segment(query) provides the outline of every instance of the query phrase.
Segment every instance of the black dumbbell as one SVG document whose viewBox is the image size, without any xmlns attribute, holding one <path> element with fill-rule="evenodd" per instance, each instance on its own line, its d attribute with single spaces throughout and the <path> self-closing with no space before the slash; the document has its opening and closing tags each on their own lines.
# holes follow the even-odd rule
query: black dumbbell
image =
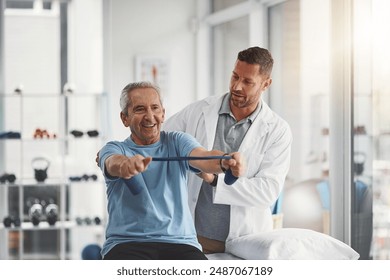
<svg viewBox="0 0 390 280">
<path fill-rule="evenodd" d="M 86 174 L 85 174 L 81 176 L 81 180 L 88 181 L 89 180 L 89 176 Z"/>
<path fill-rule="evenodd" d="M 4 226 L 8 228 L 11 227 L 12 223 L 14 226 L 15 227 L 19 227 L 21 226 L 21 222 L 20 218 L 12 216 L 6 216 L 3 220 L 3 222 Z"/>
<path fill-rule="evenodd" d="M 82 131 L 76 130 L 72 130 L 71 132 L 70 130 L 70 135 L 71 133 L 74 137 L 78 138 L 82 136 L 83 136 L 84 133 Z"/>
<path fill-rule="evenodd" d="M 6 216 L 3 220 L 3 223 L 6 228 L 7 228 L 11 227 L 12 223 L 12 218 L 10 216 Z"/>
<path fill-rule="evenodd" d="M 91 179 L 92 181 L 96 181 L 98 178 L 99 177 L 95 174 L 90 175 L 86 174 L 85 174 L 81 176 L 71 176 L 70 175 L 69 180 L 73 182 L 88 181 Z"/>
<path fill-rule="evenodd" d="M 99 134 L 100 133 L 96 130 L 89 130 L 88 132 L 87 130 L 87 135 L 90 137 L 97 137 Z"/>
<path fill-rule="evenodd" d="M 45 208 L 45 212 L 47 221 L 51 226 L 55 225 L 58 219 L 58 207 L 54 202 L 53 200 L 50 200 L 48 205 Z"/>
<path fill-rule="evenodd" d="M 82 218 L 80 217 L 76 217 L 76 221 L 77 225 L 92 225 L 94 223 L 97 225 L 101 224 L 101 219 L 99 217 L 95 217 L 93 220 L 89 217 Z"/>
<path fill-rule="evenodd" d="M 14 183 L 16 180 L 16 176 L 13 174 L 8 174 L 6 173 L 0 176 L 0 183 L 6 183 L 8 181 L 10 183 Z"/>
<path fill-rule="evenodd" d="M 81 177 L 77 176 L 70 176 L 69 179 L 71 182 L 77 182 L 81 181 Z"/>
<path fill-rule="evenodd" d="M 88 217 L 87 216 L 84 220 L 84 223 L 87 225 L 91 225 L 92 223 L 92 219 Z"/>
<path fill-rule="evenodd" d="M 94 220 L 94 221 L 96 225 L 100 225 L 101 223 L 101 219 L 99 217 L 95 217 Z"/>
<path fill-rule="evenodd" d="M 82 218 L 78 217 L 77 216 L 75 220 L 76 220 L 77 225 L 82 225 L 83 221 Z"/>
<path fill-rule="evenodd" d="M 39 202 L 39 200 L 36 200 L 32 205 L 29 210 L 29 215 L 30 219 L 34 226 L 35 226 L 39 225 L 42 215 L 43 211 L 42 206 Z"/>
<path fill-rule="evenodd" d="M 21 221 L 19 217 L 14 217 L 13 219 L 13 223 L 15 227 L 20 227 L 21 225 Z"/>
</svg>

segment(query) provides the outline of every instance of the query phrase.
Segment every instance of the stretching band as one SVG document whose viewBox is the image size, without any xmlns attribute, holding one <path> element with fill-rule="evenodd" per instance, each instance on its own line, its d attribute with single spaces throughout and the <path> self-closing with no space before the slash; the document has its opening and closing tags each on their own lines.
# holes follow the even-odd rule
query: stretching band
<svg viewBox="0 0 390 280">
<path fill-rule="evenodd" d="M 220 159 L 220 160 L 224 159 L 228 160 L 233 158 L 232 156 L 224 155 L 222 156 L 209 156 L 199 157 L 195 156 L 177 157 L 154 157 L 153 156 L 152 161 L 158 161 L 162 162 L 169 161 L 177 161 L 200 160 L 207 160 Z M 123 179 L 130 191 L 135 195 L 139 194 L 142 190 L 143 186 L 145 186 L 146 188 L 144 181 L 139 180 L 135 179 L 137 177 L 133 177 L 129 179 Z M 225 172 L 225 176 L 224 181 L 227 185 L 232 185 L 238 178 L 233 175 L 230 169 L 229 169 Z"/>
<path fill-rule="evenodd" d="M 225 155 L 223 156 L 210 156 L 198 157 L 194 156 L 178 157 L 153 157 L 152 160 L 155 161 L 179 161 L 196 160 L 205 160 L 220 159 L 220 160 L 224 159 L 229 160 L 227 159 L 232 159 L 232 156 L 229 156 Z"/>
</svg>

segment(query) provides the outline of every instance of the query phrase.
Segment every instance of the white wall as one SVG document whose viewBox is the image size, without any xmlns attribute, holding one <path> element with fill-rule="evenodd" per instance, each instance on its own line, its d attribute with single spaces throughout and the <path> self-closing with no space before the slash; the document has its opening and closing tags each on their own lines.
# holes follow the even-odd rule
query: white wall
<svg viewBox="0 0 390 280">
<path fill-rule="evenodd" d="M 23 85 L 24 89 L 24 93 L 31 94 L 53 94 L 58 93 L 60 86 L 60 51 L 59 28 L 60 21 L 58 5 L 53 5 L 53 10 L 38 10 L 6 9 L 4 12 L 5 16 L 4 21 L 4 66 L 5 94 L 11 94 L 17 86 Z"/>
<path fill-rule="evenodd" d="M 302 179 L 310 179 L 314 177 L 321 177 L 321 171 L 328 169 L 329 147 L 329 137 L 321 134 L 322 128 L 329 128 L 329 109 L 330 87 L 331 83 L 330 76 L 330 46 L 331 42 L 330 37 L 330 2 L 327 0 L 300 0 L 300 63 L 301 67 L 300 80 L 300 94 L 302 99 L 301 114 L 299 122 L 302 128 L 300 143 L 300 155 L 304 168 L 301 173 Z M 314 152 L 316 161 L 309 163 Z"/>
<path fill-rule="evenodd" d="M 119 118 L 119 99 L 120 93 L 124 86 L 135 79 L 135 56 L 161 56 L 169 59 L 169 92 L 163 92 L 164 103 L 168 117 L 182 108 L 186 105 L 195 100 L 195 35 L 191 29 L 191 21 L 195 14 L 195 0 L 169 0 L 165 1 L 155 0 L 145 0 L 141 1 L 131 0 L 107 0 L 105 4 L 105 20 L 106 30 L 105 39 L 110 43 L 106 42 L 105 75 L 110 78 L 106 80 L 106 89 L 110 98 L 110 118 L 108 122 L 110 125 L 109 138 L 119 140 L 123 139 L 129 135 L 128 130 L 124 128 Z"/>
<path fill-rule="evenodd" d="M 103 10 L 103 0 L 74 0 L 69 2 L 68 17 L 68 82 L 74 85 L 76 93 L 84 94 L 99 93 L 103 92 Z"/>
</svg>

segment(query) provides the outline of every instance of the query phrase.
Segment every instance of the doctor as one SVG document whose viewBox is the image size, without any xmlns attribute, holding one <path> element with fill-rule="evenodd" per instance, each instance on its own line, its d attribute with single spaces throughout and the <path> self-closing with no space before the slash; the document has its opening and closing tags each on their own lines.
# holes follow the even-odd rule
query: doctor
<svg viewBox="0 0 390 280">
<path fill-rule="evenodd" d="M 223 178 L 225 174 L 190 174 L 188 180 L 189 206 L 194 219 L 199 242 L 202 246 L 204 253 L 210 253 L 229 252 L 229 241 L 238 237 L 249 234 L 262 232 L 271 230 L 273 226 L 271 208 L 281 193 L 287 173 L 289 169 L 292 137 L 289 125 L 274 112 L 268 106 L 262 99 L 263 92 L 269 88 L 272 82 L 271 75 L 273 64 L 273 58 L 268 50 L 258 47 L 252 47 L 238 53 L 230 81 L 230 91 L 222 96 L 212 96 L 189 105 L 181 111 L 169 118 L 163 126 L 163 130 L 170 131 L 184 131 L 194 136 L 207 149 L 216 149 L 228 152 L 238 151 L 242 153 L 247 162 L 247 168 L 246 175 L 240 178 L 231 186 L 225 184 Z"/>
</svg>

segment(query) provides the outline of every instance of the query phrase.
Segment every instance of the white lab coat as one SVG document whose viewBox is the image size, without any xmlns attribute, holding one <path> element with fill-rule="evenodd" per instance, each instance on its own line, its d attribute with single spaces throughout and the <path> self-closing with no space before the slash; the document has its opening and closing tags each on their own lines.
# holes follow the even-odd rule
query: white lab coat
<svg viewBox="0 0 390 280">
<path fill-rule="evenodd" d="M 247 168 L 245 176 L 241 177 L 232 185 L 226 185 L 223 180 L 224 174 L 220 174 L 214 194 L 214 203 L 231 205 L 230 222 L 230 228 L 227 241 L 243 235 L 262 232 L 271 230 L 273 226 L 271 208 L 281 193 L 290 163 L 290 155 L 292 136 L 289 125 L 272 111 L 263 100 L 263 107 L 243 139 L 239 150 L 247 161 Z M 175 130 L 187 132 L 192 135 L 208 150 L 212 150 L 214 141 L 218 118 L 218 112 L 222 102 L 223 96 L 217 97 L 213 96 L 191 104 L 168 119 L 163 126 L 163 130 L 171 131 Z M 196 174 L 190 174 L 188 184 L 189 204 L 193 217 L 202 181 Z M 229 251 L 228 241 L 226 251 Z"/>
</svg>

